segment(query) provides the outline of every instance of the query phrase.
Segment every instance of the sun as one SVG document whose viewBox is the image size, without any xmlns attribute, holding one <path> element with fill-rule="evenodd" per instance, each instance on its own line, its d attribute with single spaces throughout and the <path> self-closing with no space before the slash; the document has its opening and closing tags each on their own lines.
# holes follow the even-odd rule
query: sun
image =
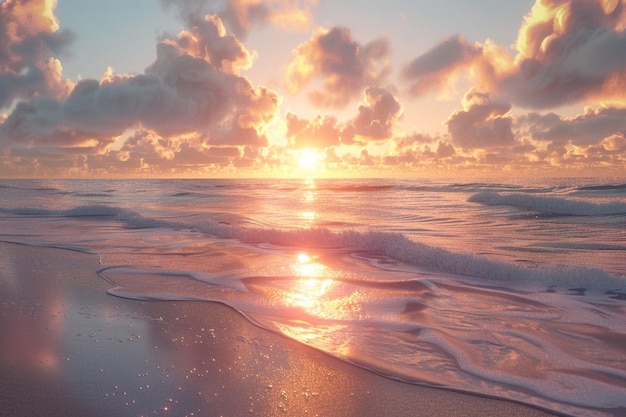
<svg viewBox="0 0 626 417">
<path fill-rule="evenodd" d="M 320 157 L 316 150 L 310 149 L 304 149 L 299 152 L 298 158 L 297 160 L 298 168 L 304 171 L 312 171 L 316 170 L 318 166 L 320 161 Z"/>
</svg>

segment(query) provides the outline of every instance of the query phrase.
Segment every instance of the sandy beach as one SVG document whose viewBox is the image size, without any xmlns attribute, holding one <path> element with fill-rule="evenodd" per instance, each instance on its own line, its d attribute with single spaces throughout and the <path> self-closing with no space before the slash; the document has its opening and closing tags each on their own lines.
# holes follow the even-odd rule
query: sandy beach
<svg viewBox="0 0 626 417">
<path fill-rule="evenodd" d="M 133 301 L 107 295 L 110 284 L 97 276 L 98 256 L 65 250 L 0 243 L 0 416 L 277 416 L 547 416 L 551 414 L 518 404 L 403 383 L 379 376 L 252 325 L 231 308 L 217 303 Z"/>
</svg>

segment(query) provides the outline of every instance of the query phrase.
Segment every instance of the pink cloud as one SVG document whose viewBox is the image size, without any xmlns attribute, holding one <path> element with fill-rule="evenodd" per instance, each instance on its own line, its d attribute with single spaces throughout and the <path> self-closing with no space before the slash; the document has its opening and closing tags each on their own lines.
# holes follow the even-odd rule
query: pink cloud
<svg viewBox="0 0 626 417">
<path fill-rule="evenodd" d="M 482 90 L 497 94 L 518 105 L 540 109 L 575 103 L 587 99 L 602 100 L 606 102 L 626 103 L 626 32 L 626 13 L 623 1 L 583 0 L 537 0 L 530 12 L 524 19 L 516 43 L 516 55 L 512 56 L 491 41 L 471 45 L 459 36 L 448 39 L 415 59 L 404 68 L 403 76 L 413 94 L 420 95 L 435 88 L 445 88 L 455 81 L 460 74 L 466 74 L 472 83 Z"/>
<path fill-rule="evenodd" d="M 402 114 L 402 107 L 395 97 L 384 88 L 374 87 L 369 87 L 364 92 L 364 102 L 358 106 L 358 114 L 349 124 L 344 133 L 346 141 L 358 136 L 368 140 L 382 140 L 391 138 L 393 131 L 397 124 Z"/>
<path fill-rule="evenodd" d="M 203 59 L 216 68 L 229 73 L 237 73 L 240 68 L 249 68 L 252 64 L 252 58 L 251 54 L 237 38 L 237 37 L 227 32 L 220 18 L 215 15 L 207 15 L 202 18 L 193 16 L 189 18 L 190 29 L 181 31 L 176 40 L 169 40 L 174 42 L 179 51 L 183 51 L 190 56 Z"/>
<path fill-rule="evenodd" d="M 553 113 L 542 115 L 535 113 L 519 117 L 516 123 L 516 128 L 535 140 L 552 143 L 558 145 L 572 144 L 579 146 L 597 145 L 610 137 L 622 136 L 626 135 L 626 108 L 599 107 L 595 109 L 588 109 L 582 114 L 569 118 L 563 118 Z"/>
<path fill-rule="evenodd" d="M 322 148 L 336 146 L 340 145 L 342 133 L 342 128 L 335 117 L 329 116 L 318 116 L 311 120 L 301 119 L 293 113 L 288 113 L 286 117 L 287 125 L 287 138 L 289 139 L 290 145 L 296 148 Z"/>
<path fill-rule="evenodd" d="M 454 112 L 448 119 L 446 123 L 453 143 L 464 148 L 489 148 L 514 145 L 514 136 L 512 130 L 512 118 L 507 114 L 511 109 L 510 104 L 492 99 L 489 95 L 478 92 L 472 89 L 464 97 L 464 109 Z"/>
<path fill-rule="evenodd" d="M 518 71 L 501 81 L 501 86 L 519 104 L 536 108 L 543 108 L 576 102 L 585 98 L 594 98 L 622 102 L 626 88 L 626 35 L 624 31 L 626 16 L 623 2 L 576 0 L 566 2 L 551 0 L 538 1 L 525 19 L 518 36 L 516 60 Z"/>
<path fill-rule="evenodd" d="M 219 18 L 207 15 L 204 19 L 194 19 L 194 26 L 173 39 L 163 38 L 157 46 L 157 58 L 144 74 L 134 76 L 116 75 L 110 71 L 99 81 L 89 79 L 80 81 L 67 96 L 48 95 L 49 90 L 38 90 L 37 95 L 18 104 L 0 123 L 0 136 L 5 148 L 41 145 L 56 146 L 58 151 L 71 147 L 83 146 L 86 151 L 106 149 L 129 128 L 138 128 L 142 131 L 150 131 L 160 137 L 175 137 L 179 135 L 191 135 L 201 139 L 203 143 L 190 145 L 163 139 L 156 143 L 163 144 L 173 156 L 164 159 L 180 161 L 174 154 L 184 155 L 185 146 L 190 146 L 209 159 L 206 153 L 207 144 L 223 146 L 267 146 L 268 140 L 262 132 L 277 114 L 279 99 L 276 93 L 265 88 L 253 86 L 248 79 L 238 74 L 239 69 L 251 63 L 250 54 L 236 38 L 226 32 Z"/>
<path fill-rule="evenodd" d="M 479 58 L 482 54 L 482 48 L 478 45 L 469 45 L 462 36 L 454 36 L 442 42 L 422 55 L 412 60 L 402 71 L 402 75 L 403 79 L 410 83 L 409 90 L 411 94 L 418 96 L 432 89 L 440 89 L 446 87 L 450 78 L 457 74 L 460 70 L 469 65 L 472 60 Z"/>
<path fill-rule="evenodd" d="M 287 136 L 291 145 L 297 148 L 315 147 L 317 148 L 337 146 L 341 144 L 351 145 L 356 143 L 365 144 L 371 141 L 381 141 L 391 139 L 394 130 L 402 114 L 402 107 L 395 97 L 384 88 L 372 87 L 364 89 L 364 101 L 358 106 L 356 116 L 344 123 L 340 123 L 334 116 L 318 116 L 311 120 L 301 119 L 294 114 L 288 113 L 286 117 L 287 125 Z"/>
<path fill-rule="evenodd" d="M 162 4 L 167 8 L 173 7 L 177 8 L 183 21 L 188 22 L 198 16 L 214 14 L 220 18 L 227 26 L 231 32 L 240 38 L 245 38 L 253 26 L 271 24 L 289 30 L 309 30 L 312 20 L 311 6 L 315 5 L 316 0 L 304 0 L 300 1 L 286 0 L 227 0 L 223 2 L 214 2 L 207 0 L 161 0 Z"/>
<path fill-rule="evenodd" d="M 304 89 L 315 80 L 321 80 L 323 85 L 321 89 L 312 90 L 309 94 L 309 100 L 318 107 L 329 107 L 340 108 L 344 107 L 366 87 L 379 84 L 388 75 L 389 67 L 385 60 L 391 52 L 386 38 L 381 38 L 367 44 L 361 45 L 353 39 L 349 30 L 344 27 L 335 27 L 329 30 L 320 29 L 315 32 L 312 38 L 298 47 L 294 52 L 293 59 L 287 70 L 287 80 L 290 91 L 296 93 Z"/>
<path fill-rule="evenodd" d="M 391 153 L 400 153 L 410 149 L 414 149 L 416 146 L 421 145 L 432 143 L 438 139 L 426 133 L 413 133 L 395 137 L 391 141 Z"/>
<path fill-rule="evenodd" d="M 71 88 L 71 82 L 62 79 L 60 63 L 54 56 L 65 54 L 75 37 L 71 31 L 61 30 L 53 13 L 56 6 L 55 2 L 8 0 L 0 3 L 0 109 L 9 107 L 17 98 L 27 99 L 36 95 L 43 95 L 63 98 Z"/>
</svg>

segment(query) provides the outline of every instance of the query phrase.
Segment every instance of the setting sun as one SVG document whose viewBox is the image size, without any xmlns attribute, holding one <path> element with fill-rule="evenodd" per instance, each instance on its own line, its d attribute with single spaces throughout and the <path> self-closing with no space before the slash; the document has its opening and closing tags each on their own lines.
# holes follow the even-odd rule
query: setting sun
<svg viewBox="0 0 626 417">
<path fill-rule="evenodd" d="M 0 365 L 0 415 L 147 415 L 165 411 L 172 415 L 450 415 L 612 416 L 626 413 L 626 0 L 454 0 L 450 1 L 188 0 L 134 1 L 0 0 Z"/>
<path fill-rule="evenodd" d="M 316 151 L 311 149 L 304 149 L 299 153 L 297 163 L 298 161 L 298 168 L 305 171 L 312 171 L 317 169 L 320 162 L 320 157 Z"/>
</svg>

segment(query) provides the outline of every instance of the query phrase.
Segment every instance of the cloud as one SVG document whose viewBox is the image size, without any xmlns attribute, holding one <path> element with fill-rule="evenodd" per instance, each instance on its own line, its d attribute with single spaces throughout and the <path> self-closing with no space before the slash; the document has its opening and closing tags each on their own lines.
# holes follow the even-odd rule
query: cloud
<svg viewBox="0 0 626 417">
<path fill-rule="evenodd" d="M 481 56 L 482 52 L 482 48 L 478 45 L 469 45 L 462 36 L 454 36 L 442 42 L 422 55 L 416 58 L 403 68 L 401 76 L 410 83 L 409 92 L 417 97 L 432 89 L 441 89 L 446 87 L 449 83 L 449 79 L 470 63 L 473 60 Z"/>
<path fill-rule="evenodd" d="M 454 91 L 454 87 L 458 79 L 465 77 L 483 91 L 497 91 L 497 82 L 515 71 L 512 58 L 506 49 L 489 40 L 482 43 L 469 44 L 464 37 L 457 35 L 445 40 L 425 53 L 414 59 L 402 69 L 401 79 L 409 84 L 408 91 L 409 95 L 419 97 L 433 90 L 437 90 L 442 98 L 449 98 Z"/>
<path fill-rule="evenodd" d="M 305 148 L 326 148 L 340 145 L 343 128 L 334 116 L 324 116 L 318 115 L 311 121 L 303 119 L 292 113 L 286 114 L 287 128 L 287 137 L 291 146 L 298 149 Z"/>
<path fill-rule="evenodd" d="M 438 158 L 446 158 L 455 155 L 456 151 L 453 145 L 447 142 L 442 141 L 438 141 L 437 147 L 436 154 Z"/>
<path fill-rule="evenodd" d="M 379 140 L 388 139 L 392 137 L 393 131 L 402 114 L 402 107 L 395 97 L 384 88 L 376 87 L 370 87 L 365 89 L 364 94 L 364 102 L 358 106 L 358 113 L 356 117 L 349 122 L 344 133 L 344 142 L 348 143 L 354 140 L 360 141 Z"/>
<path fill-rule="evenodd" d="M 390 142 L 390 155 L 398 155 L 403 153 L 407 151 L 413 150 L 418 146 L 432 143 L 436 142 L 438 138 L 429 135 L 431 134 L 414 132 L 414 133 L 393 137 Z"/>
<path fill-rule="evenodd" d="M 293 58 L 287 69 L 287 81 L 290 92 L 297 93 L 304 89 L 315 80 L 320 80 L 323 88 L 314 90 L 309 93 L 309 98 L 312 103 L 319 107 L 341 108 L 346 106 L 350 100 L 359 95 L 363 89 L 372 85 L 379 85 L 389 73 L 389 67 L 386 59 L 391 52 L 387 38 L 380 38 L 362 46 L 353 39 L 348 28 L 336 26 L 329 30 L 325 29 L 318 29 L 308 41 L 300 45 L 293 53 Z"/>
<path fill-rule="evenodd" d="M 316 3 L 315 0 L 303 1 L 281 0 L 268 1 L 258 0 L 229 0 L 224 12 L 219 15 L 233 26 L 233 32 L 241 36 L 245 36 L 255 22 L 269 23 L 287 30 L 297 30 L 302 31 L 310 28 L 312 21 L 312 15 L 310 7 Z"/>
<path fill-rule="evenodd" d="M 142 132 L 148 131 L 162 139 L 155 141 L 149 134 L 132 140 L 145 151 L 150 143 L 155 152 L 157 143 L 168 148 L 167 152 L 174 155 L 165 159 L 183 163 L 181 156 L 186 155 L 192 160 L 210 159 L 206 149 L 216 146 L 267 146 L 268 140 L 262 132 L 278 113 L 279 97 L 275 92 L 262 87 L 254 87 L 248 79 L 239 75 L 238 70 L 251 64 L 250 54 L 236 38 L 226 32 L 219 18 L 213 15 L 194 20 L 194 26 L 181 32 L 177 38 L 164 38 L 158 43 L 156 60 L 141 75 L 116 75 L 110 68 L 100 81 L 89 79 L 79 81 L 67 96 L 57 96 L 46 90 L 38 90 L 36 95 L 17 104 L 0 123 L 0 142 L 4 148 L 43 145 L 58 147 L 50 153 L 80 146 L 99 155 L 129 129 L 138 129 Z M 174 139 L 181 134 L 196 137 L 196 142 L 178 142 Z M 138 150 L 134 148 L 123 150 L 121 161 Z M 163 152 L 157 152 L 157 158 L 165 158 Z M 149 160 L 148 156 L 138 156 L 145 161 Z"/>
<path fill-rule="evenodd" d="M 518 71 L 501 81 L 502 86 L 518 104 L 536 108 L 544 108 L 577 102 L 586 98 L 592 98 L 624 103 L 626 88 L 626 34 L 623 29 L 626 24 L 626 14 L 623 1 L 594 0 L 574 0 L 566 2 L 551 0 L 541 0 L 536 2 L 531 11 L 526 17 L 518 35 L 516 60 Z"/>
<path fill-rule="evenodd" d="M 177 174 L 184 175 L 189 173 L 188 169 L 192 167 L 192 172 L 198 173 L 204 170 L 210 171 L 230 169 L 234 166 L 241 167 L 252 167 L 257 163 L 260 156 L 256 147 L 244 146 L 208 146 L 199 135 L 190 135 L 179 137 L 163 137 L 149 130 L 139 129 L 134 132 L 125 142 L 121 149 L 97 156 L 89 156 L 89 166 L 92 171 L 102 168 L 111 174 L 120 173 L 149 174 L 157 175 L 170 174 Z"/>
<path fill-rule="evenodd" d="M 396 175 L 402 167 L 428 175 L 463 169 L 485 174 L 494 169 L 539 168 L 559 173 L 565 166 L 580 169 L 590 166 L 621 175 L 626 159 L 626 59 L 624 54 L 626 21 L 623 0 L 539 0 L 522 23 L 514 49 L 502 47 L 489 40 L 473 43 L 458 35 L 445 40 L 406 64 L 400 74 L 411 96 L 418 97 L 434 90 L 448 97 L 459 80 L 474 85 L 464 96 L 461 107 L 446 119 L 447 134 L 407 133 L 401 131 L 404 107 L 387 81 L 391 48 L 386 37 L 361 45 L 344 26 L 317 30 L 295 49 L 286 73 L 291 94 L 304 93 L 317 108 L 344 108 L 359 100 L 352 113 L 342 113 L 341 121 L 334 113 L 307 118 L 288 112 L 283 123 L 273 127 L 282 100 L 275 91 L 253 84 L 242 74 L 255 63 L 256 52 L 248 50 L 240 40 L 256 25 L 273 25 L 288 29 L 310 29 L 313 1 L 273 0 L 162 0 L 165 5 L 176 7 L 186 25 L 177 35 L 162 35 L 156 46 L 156 59 L 139 75 L 118 74 L 110 67 L 100 80 L 84 79 L 75 84 L 64 78 L 60 59 L 68 53 L 75 35 L 60 28 L 54 14 L 55 0 L 11 0 L 0 2 L 0 171 L 7 175 L 69 175 L 73 174 L 144 175 L 181 175 L 208 172 L 226 175 L 252 169 L 267 173 L 284 173 L 297 149 L 314 148 L 325 157 L 321 168 L 358 174 L 359 167 Z M 585 101 L 604 103 L 571 118 L 534 110 L 524 116 L 512 111 L 513 104 L 539 110 Z M 270 142 L 272 128 L 281 133 L 286 140 L 276 137 Z"/>
<path fill-rule="evenodd" d="M 626 133 L 618 133 L 620 134 L 615 134 L 603 139 L 599 145 L 601 146 L 603 150 L 617 155 L 621 155 L 622 159 L 626 159 Z"/>
<path fill-rule="evenodd" d="M 38 95 L 61 97 L 65 96 L 71 88 L 71 82 L 62 79 L 62 69 L 56 55 L 66 54 L 75 37 L 71 31 L 61 30 L 53 13 L 56 6 L 56 1 L 43 2 L 16 0 L 8 0 L 0 3 L 0 109 L 9 107 L 17 99 L 25 99 Z"/>
<path fill-rule="evenodd" d="M 542 115 L 534 113 L 519 117 L 516 122 L 516 128 L 536 141 L 547 142 L 557 145 L 563 145 L 570 144 L 578 146 L 598 145 L 608 138 L 613 138 L 626 135 L 626 108 L 599 107 L 595 109 L 587 108 L 583 114 L 568 118 L 563 118 L 553 113 Z"/>
<path fill-rule="evenodd" d="M 530 13 L 526 15 L 518 34 L 515 56 L 511 56 L 506 50 L 489 40 L 471 45 L 460 36 L 450 38 L 413 60 L 403 69 L 402 74 L 412 95 L 421 95 L 433 89 L 450 88 L 461 74 L 466 74 L 471 82 L 480 89 L 504 97 L 512 103 L 529 108 L 542 109 L 576 103 L 586 99 L 626 104 L 626 88 L 626 12 L 623 1 L 607 0 L 537 0 Z"/>
<path fill-rule="evenodd" d="M 390 142 L 390 149 L 389 154 L 384 157 L 382 163 L 387 166 L 401 166 L 425 169 L 435 169 L 439 170 L 443 168 L 447 165 L 453 165 L 461 162 L 460 151 L 457 150 L 447 137 L 443 138 L 439 136 L 432 136 L 426 133 L 421 133 L 416 132 L 394 137 Z"/>
<path fill-rule="evenodd" d="M 173 44 L 175 44 L 178 51 L 183 51 L 190 56 L 203 59 L 216 68 L 229 73 L 236 73 L 241 69 L 249 68 L 252 64 L 252 55 L 238 39 L 233 34 L 228 34 L 220 18 L 215 15 L 207 15 L 202 18 L 194 16 L 189 17 L 188 21 L 190 29 L 181 31 L 176 40 L 168 40 Z"/>
<path fill-rule="evenodd" d="M 288 113 L 286 117 L 287 125 L 287 136 L 291 146 L 298 148 L 313 147 L 317 148 L 338 146 L 342 144 L 347 145 L 359 144 L 363 145 L 371 141 L 381 141 L 391 139 L 394 130 L 402 114 L 402 107 L 395 97 L 384 88 L 376 87 L 365 88 L 363 95 L 365 101 L 358 106 L 356 116 L 344 123 L 340 123 L 334 116 L 318 116 L 311 120 L 302 119 L 292 113 Z"/>
<path fill-rule="evenodd" d="M 198 16 L 215 14 L 223 21 L 232 33 L 239 38 L 246 38 L 250 30 L 256 25 L 265 25 L 270 24 L 288 30 L 307 30 L 311 27 L 312 18 L 311 7 L 316 4 L 317 0 L 304 0 L 300 1 L 286 0 L 228 0 L 221 2 L 215 2 L 207 0 L 160 0 L 166 8 L 174 7 L 178 9 L 181 19 L 189 25 L 193 26 L 192 21 Z"/>
<path fill-rule="evenodd" d="M 512 130 L 512 118 L 507 114 L 511 109 L 510 104 L 492 99 L 489 95 L 472 89 L 464 95 L 463 105 L 464 109 L 455 112 L 446 120 L 447 127 L 453 143 L 464 148 L 491 148 L 511 145 L 515 142 Z"/>
</svg>

